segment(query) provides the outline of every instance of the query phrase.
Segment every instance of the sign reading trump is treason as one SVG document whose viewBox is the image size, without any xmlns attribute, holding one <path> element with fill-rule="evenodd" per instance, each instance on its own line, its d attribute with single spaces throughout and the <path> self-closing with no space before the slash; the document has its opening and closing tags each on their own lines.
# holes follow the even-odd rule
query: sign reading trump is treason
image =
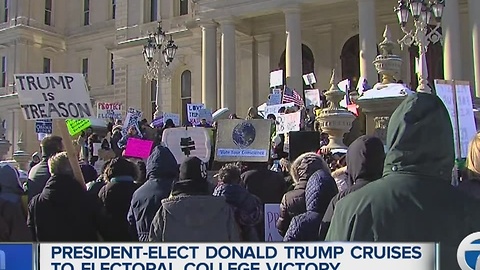
<svg viewBox="0 0 480 270">
<path fill-rule="evenodd" d="M 82 74 L 51 73 L 49 74 L 15 74 L 15 87 L 18 94 L 21 109 L 26 120 L 51 119 L 82 119 L 94 117 L 93 111 L 85 80 Z"/>
</svg>

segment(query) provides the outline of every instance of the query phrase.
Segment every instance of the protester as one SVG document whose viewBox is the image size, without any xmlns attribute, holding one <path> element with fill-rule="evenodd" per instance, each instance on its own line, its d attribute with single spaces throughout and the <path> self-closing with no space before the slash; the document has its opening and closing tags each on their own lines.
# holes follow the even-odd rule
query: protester
<svg viewBox="0 0 480 270">
<path fill-rule="evenodd" d="M 161 146 L 156 146 L 150 155 L 147 161 L 146 168 L 147 181 L 133 194 L 128 215 L 128 219 L 131 231 L 136 231 L 139 241 L 148 241 L 149 232 L 152 221 L 155 215 L 161 206 L 162 200 L 168 197 L 171 191 L 172 183 L 177 180 L 178 174 L 178 168 L 176 159 L 168 148 Z"/>
<path fill-rule="evenodd" d="M 338 190 L 335 182 L 328 171 L 319 170 L 313 174 L 307 182 L 305 192 L 306 212 L 302 214 L 293 217 L 284 238 L 284 242 L 293 241 L 299 242 L 316 241 L 317 239 L 318 231 L 323 217 L 331 199 L 338 193 Z"/>
<path fill-rule="evenodd" d="M 91 182 L 96 181 L 98 177 L 98 174 L 96 170 L 93 166 L 89 164 L 84 162 L 80 162 L 80 167 L 82 174 L 84 178 L 85 183 L 87 184 Z"/>
<path fill-rule="evenodd" d="M 206 119 L 204 118 L 203 117 L 200 121 L 200 123 L 195 126 L 197 127 L 212 128 L 212 125 L 208 123 Z"/>
<path fill-rule="evenodd" d="M 478 134 L 471 140 L 469 144 L 467 157 L 466 162 L 466 175 L 464 180 L 459 184 L 458 188 L 466 194 L 476 199 L 480 199 L 480 133 L 476 133 Z"/>
<path fill-rule="evenodd" d="M 285 192 L 285 187 L 286 185 L 281 173 L 274 172 L 268 169 L 267 163 L 260 163 L 251 162 L 240 165 L 245 167 L 241 177 L 241 185 L 247 189 L 252 194 L 258 197 L 262 201 L 263 205 L 268 204 L 279 204 Z M 265 239 L 264 222 L 263 220 L 261 223 L 256 226 L 257 232 L 261 240 Z"/>
<path fill-rule="evenodd" d="M 137 129 L 135 126 L 131 126 L 128 130 L 127 134 L 120 139 L 117 144 L 119 149 L 121 149 L 121 151 L 125 150 L 127 143 L 129 138 L 140 138 L 140 135 L 139 137 Z"/>
<path fill-rule="evenodd" d="M 372 182 L 382 177 L 383 167 L 385 156 L 383 143 L 379 138 L 367 135 L 365 135 L 356 139 L 349 147 L 346 155 L 348 183 L 353 183 L 353 185 L 338 194 L 332 199 L 323 219 L 319 233 L 319 239 L 323 241 L 329 228 L 336 204 L 347 195 L 360 189 Z"/>
<path fill-rule="evenodd" d="M 37 152 L 36 152 L 32 155 L 32 159 L 29 165 L 29 170 L 39 163 L 41 162 L 40 154 Z"/>
<path fill-rule="evenodd" d="M 163 128 L 163 129 L 174 128 L 175 128 L 175 125 L 172 119 L 167 119 Z"/>
<path fill-rule="evenodd" d="M 133 194 L 138 186 L 134 183 L 137 176 L 137 170 L 134 164 L 124 158 L 121 157 L 112 159 L 106 169 L 104 174 L 107 184 L 101 188 L 98 194 L 107 215 L 107 224 L 109 228 L 108 232 L 104 236 L 104 240 L 112 242 L 116 242 L 137 240 L 137 236 L 134 231 L 131 231 L 127 219 L 127 214 L 129 210 Z"/>
<path fill-rule="evenodd" d="M 218 183 L 213 193 L 213 196 L 224 196 L 227 203 L 234 207 L 236 221 L 240 224 L 242 239 L 244 241 L 257 242 L 260 240 L 257 232 L 254 226 L 260 223 L 263 219 L 263 205 L 260 199 L 250 193 L 244 188 L 239 185 L 241 180 L 241 174 L 240 169 L 234 164 L 225 164 L 220 170 L 217 175 Z"/>
<path fill-rule="evenodd" d="M 100 150 L 101 142 L 99 137 L 98 134 L 94 133 L 92 133 L 88 138 L 88 164 L 95 166 L 95 163 L 99 160 L 98 151 Z M 100 147 L 97 149 L 95 148 Z"/>
<path fill-rule="evenodd" d="M 234 113 L 229 115 L 229 119 L 242 119 L 240 118 Z"/>
<path fill-rule="evenodd" d="M 69 162 L 67 152 L 61 152 L 51 157 L 48 161 L 49 169 L 51 176 L 42 192 L 34 197 L 29 204 L 27 224 L 35 241 L 50 242 L 90 242 L 97 241 L 97 231 L 101 235 L 104 230 L 103 219 L 99 212 L 99 208 L 91 198 L 87 194 L 81 184 L 74 178 L 74 174 Z"/>
<path fill-rule="evenodd" d="M 319 170 L 324 171 L 330 174 L 330 169 L 324 160 L 319 155 L 309 152 L 301 155 L 292 163 L 290 171 L 294 182 L 295 182 L 295 186 L 293 190 L 286 193 L 283 197 L 280 206 L 280 216 L 277 221 L 276 226 L 281 236 L 285 236 L 287 230 L 290 224 L 291 219 L 295 216 L 306 212 L 305 195 L 305 190 L 307 182 L 312 175 Z"/>
<path fill-rule="evenodd" d="M 9 164 L 3 162 L 0 166 L 0 176 L 1 174 L 0 183 L 1 190 L 0 194 L 0 198 L 2 199 L 21 206 L 21 198 L 24 192 L 22 185 L 20 182 L 18 170 L 13 167 Z"/>
<path fill-rule="evenodd" d="M 247 115 L 246 120 L 259 119 L 264 119 L 258 114 L 257 110 L 253 107 L 250 107 L 247 112 Z"/>
<path fill-rule="evenodd" d="M 21 208 L 19 204 L 8 201 L 0 197 L 0 242 L 31 242 L 32 238 L 25 221 L 25 216 L 22 212 Z M 0 184 L 0 194 L 2 191 L 2 187 Z"/>
<path fill-rule="evenodd" d="M 131 159 L 130 161 L 135 164 L 138 170 L 137 177 L 135 180 L 135 182 L 139 187 L 145 183 L 147 179 L 146 168 L 146 163 L 141 159 Z"/>
<path fill-rule="evenodd" d="M 43 156 L 41 162 L 36 165 L 30 170 L 27 183 L 28 195 L 28 202 L 37 194 L 41 193 L 47 181 L 50 177 L 50 174 L 48 166 L 48 159 L 58 153 L 63 151 L 63 147 L 62 138 L 58 136 L 47 136 L 42 140 L 40 145 Z"/>
<path fill-rule="evenodd" d="M 152 223 L 150 231 L 149 240 L 157 242 L 236 242 L 240 240 L 240 232 L 234 217 L 234 210 L 226 201 L 224 197 L 215 197 L 211 195 L 207 178 L 206 164 L 196 157 L 187 157 L 180 167 L 179 181 L 175 182 L 172 189 L 172 193 L 170 198 L 162 200 L 162 205 L 156 214 Z"/>
<path fill-rule="evenodd" d="M 332 172 L 332 176 L 334 179 L 337 185 L 339 192 L 341 192 L 347 189 L 351 186 L 349 182 L 347 171 L 347 166 L 344 166 Z"/>
<path fill-rule="evenodd" d="M 295 185 L 295 184 L 292 177 L 290 173 L 290 169 L 291 165 L 289 161 L 287 159 L 283 158 L 279 160 L 279 162 L 282 174 L 284 178 L 286 185 L 286 191 L 284 192 L 287 192 L 294 189 Z"/>
<path fill-rule="evenodd" d="M 122 126 L 120 125 L 115 125 L 112 130 L 112 136 L 110 140 L 111 148 L 114 152 L 116 157 L 120 157 L 122 154 L 122 150 L 119 146 L 118 144 L 119 142 L 122 138 L 123 137 L 122 132 Z"/>
<path fill-rule="evenodd" d="M 105 173 L 107 168 L 109 167 L 111 160 L 109 160 L 104 163 L 100 173 L 95 181 L 90 182 L 86 183 L 87 192 L 91 197 L 95 199 L 99 199 L 98 194 L 101 189 L 105 184 L 106 186 Z"/>
<path fill-rule="evenodd" d="M 326 239 L 328 241 L 370 241 L 393 242 L 423 242 L 440 243 L 441 247 L 439 257 L 442 269 L 458 269 L 457 258 L 457 249 L 461 241 L 469 234 L 480 231 L 480 225 L 478 214 L 479 208 L 478 204 L 450 185 L 455 158 L 453 132 L 449 114 L 442 101 L 435 95 L 423 93 L 415 93 L 405 98 L 390 118 L 387 135 L 387 150 L 382 179 L 369 184 L 338 202 Z"/>
</svg>

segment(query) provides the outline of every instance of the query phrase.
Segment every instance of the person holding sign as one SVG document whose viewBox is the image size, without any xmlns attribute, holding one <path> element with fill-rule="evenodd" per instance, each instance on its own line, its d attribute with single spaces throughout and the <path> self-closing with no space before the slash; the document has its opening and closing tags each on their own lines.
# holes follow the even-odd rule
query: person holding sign
<svg viewBox="0 0 480 270">
<path fill-rule="evenodd" d="M 466 164 L 466 168 L 465 177 L 462 181 L 458 187 L 459 189 L 467 194 L 473 198 L 480 199 L 480 133 L 478 133 L 471 141 L 469 144 L 467 157 Z"/>
</svg>

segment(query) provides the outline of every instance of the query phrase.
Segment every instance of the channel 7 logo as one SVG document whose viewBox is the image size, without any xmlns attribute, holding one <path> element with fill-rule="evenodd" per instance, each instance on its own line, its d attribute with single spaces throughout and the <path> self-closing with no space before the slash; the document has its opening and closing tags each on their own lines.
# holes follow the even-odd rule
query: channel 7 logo
<svg viewBox="0 0 480 270">
<path fill-rule="evenodd" d="M 35 250 L 36 246 L 32 244 L 0 244 L 0 270 L 29 270 L 36 269 L 36 261 L 34 264 L 34 254 L 36 254 Z"/>
</svg>

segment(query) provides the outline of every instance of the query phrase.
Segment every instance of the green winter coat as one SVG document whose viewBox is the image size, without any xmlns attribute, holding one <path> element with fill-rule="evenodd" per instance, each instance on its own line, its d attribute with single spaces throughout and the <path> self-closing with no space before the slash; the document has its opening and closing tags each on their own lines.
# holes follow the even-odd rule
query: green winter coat
<svg viewBox="0 0 480 270">
<path fill-rule="evenodd" d="M 480 231 L 480 203 L 471 201 L 450 185 L 452 169 L 454 165 L 453 131 L 447 110 L 440 99 L 434 95 L 419 93 L 406 98 L 393 114 L 390 120 L 387 133 L 387 145 L 388 149 L 385 160 L 383 178 L 368 185 L 344 198 L 337 204 L 326 241 L 365 241 L 388 242 L 440 242 L 441 268 L 447 270 L 459 269 L 456 257 L 457 247 L 463 238 L 473 232 Z"/>
</svg>

